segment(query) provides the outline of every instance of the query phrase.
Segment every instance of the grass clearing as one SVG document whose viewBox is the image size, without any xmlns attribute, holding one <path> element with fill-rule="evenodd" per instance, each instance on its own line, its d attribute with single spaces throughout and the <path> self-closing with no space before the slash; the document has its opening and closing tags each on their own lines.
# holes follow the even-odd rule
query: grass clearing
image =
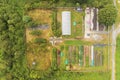
<svg viewBox="0 0 120 80">
<path fill-rule="evenodd" d="M 27 49 L 27 53 L 26 58 L 27 56 L 27 61 L 29 68 L 31 68 L 39 70 L 45 70 L 49 68 L 51 64 L 51 46 L 49 45 L 45 46 L 47 47 L 42 48 L 38 45 L 35 44 L 31 42 L 28 42 L 27 47 L 28 45 Z M 37 63 L 35 64 L 37 65 L 33 65 L 33 62 Z"/>
<path fill-rule="evenodd" d="M 37 9 L 33 10 L 30 10 L 28 13 L 28 15 L 32 17 L 32 19 L 38 23 L 39 24 L 49 24 L 50 27 L 51 23 L 51 11 L 50 10 L 46 10 Z"/>
<path fill-rule="evenodd" d="M 30 68 L 37 70 L 45 70 L 49 68 L 51 63 L 50 57 L 50 53 L 39 53 L 33 54 L 35 53 L 31 53 L 27 54 L 27 59 L 29 67 Z M 36 65 L 35 66 L 31 64 L 35 61 L 36 63 Z"/>
<path fill-rule="evenodd" d="M 44 30 L 40 30 L 41 33 L 42 34 L 37 36 L 29 34 L 34 30 L 30 29 L 26 29 L 26 35 L 27 49 L 27 53 L 26 57 L 27 59 L 27 63 L 30 69 L 41 70 L 47 70 L 51 65 L 51 58 L 52 48 L 50 44 L 49 43 L 48 41 L 47 44 L 44 48 L 39 45 L 40 44 L 35 44 L 34 41 L 36 38 L 40 38 L 49 40 L 50 35 L 51 31 L 50 26 L 51 28 L 51 12 L 52 11 L 48 10 L 35 9 L 30 11 L 29 10 L 28 15 L 33 18 L 34 21 L 38 23 L 38 25 L 42 25 L 46 24 L 49 25 L 49 28 Z M 35 65 L 32 64 L 36 63 L 35 64 Z M 37 31 L 39 31 L 38 29 Z"/>
</svg>

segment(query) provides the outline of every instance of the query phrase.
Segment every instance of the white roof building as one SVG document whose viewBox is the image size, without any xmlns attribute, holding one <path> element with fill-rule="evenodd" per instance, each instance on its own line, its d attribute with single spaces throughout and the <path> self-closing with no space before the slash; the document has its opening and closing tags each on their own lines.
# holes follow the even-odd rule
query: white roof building
<svg viewBox="0 0 120 80">
<path fill-rule="evenodd" d="M 71 12 L 67 11 L 63 11 L 62 14 L 62 35 L 71 35 Z"/>
</svg>

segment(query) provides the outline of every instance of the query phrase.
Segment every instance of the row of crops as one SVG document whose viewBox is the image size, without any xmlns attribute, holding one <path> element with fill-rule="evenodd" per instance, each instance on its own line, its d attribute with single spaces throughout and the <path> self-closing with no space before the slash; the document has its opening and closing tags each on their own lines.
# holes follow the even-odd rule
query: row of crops
<svg viewBox="0 0 120 80">
<path fill-rule="evenodd" d="M 69 64 L 74 65 L 76 64 L 82 67 L 83 66 L 87 67 L 92 66 L 102 66 L 103 65 L 104 57 L 103 52 L 104 54 L 104 47 L 94 46 L 86 46 L 81 45 L 77 46 L 68 46 L 68 49 L 66 51 L 67 56 L 66 57 L 68 60 Z"/>
<path fill-rule="evenodd" d="M 103 59 L 105 58 L 104 55 L 105 48 L 103 47 L 96 46 L 92 45 L 94 46 L 83 45 L 85 46 L 81 45 L 77 46 L 71 45 L 65 45 L 63 49 L 53 49 L 52 60 L 52 65 L 54 69 L 58 68 L 63 69 L 65 70 L 67 66 L 70 71 L 71 69 L 75 70 L 83 68 L 88 67 L 88 68 L 96 66 L 97 68 L 97 66 L 100 67 L 100 66 L 102 67 L 105 60 Z"/>
<path fill-rule="evenodd" d="M 79 45 L 81 46 L 68 46 L 68 50 L 66 58 L 68 59 L 69 64 L 74 65 L 76 64 L 80 66 L 83 66 L 84 60 L 83 62 L 84 51 L 83 46 Z"/>
</svg>

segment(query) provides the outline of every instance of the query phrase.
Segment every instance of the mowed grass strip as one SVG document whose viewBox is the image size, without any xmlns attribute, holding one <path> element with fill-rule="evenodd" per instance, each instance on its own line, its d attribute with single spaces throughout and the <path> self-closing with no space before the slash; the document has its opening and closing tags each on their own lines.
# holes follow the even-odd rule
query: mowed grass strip
<svg viewBox="0 0 120 80">
<path fill-rule="evenodd" d="M 116 54 L 115 55 L 116 59 L 115 57 L 116 65 L 116 80 L 120 80 L 120 34 L 117 39 Z"/>
<path fill-rule="evenodd" d="M 64 45 L 86 45 L 84 44 L 90 45 L 93 43 L 81 40 L 67 40 L 63 42 L 66 44 Z"/>
</svg>

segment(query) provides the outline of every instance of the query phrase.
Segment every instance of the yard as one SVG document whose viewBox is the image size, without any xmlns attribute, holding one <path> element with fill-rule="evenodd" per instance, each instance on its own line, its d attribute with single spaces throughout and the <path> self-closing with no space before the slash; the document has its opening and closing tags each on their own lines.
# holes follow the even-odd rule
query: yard
<svg viewBox="0 0 120 80">
<path fill-rule="evenodd" d="M 83 27 L 83 12 L 79 12 L 73 9 L 74 8 L 70 8 L 64 9 L 58 8 L 57 13 L 57 17 L 58 23 L 59 21 L 62 25 L 62 12 L 65 11 L 70 11 L 71 13 L 71 35 L 69 36 L 63 36 L 66 38 L 81 38 L 83 35 L 84 28 Z"/>
</svg>

